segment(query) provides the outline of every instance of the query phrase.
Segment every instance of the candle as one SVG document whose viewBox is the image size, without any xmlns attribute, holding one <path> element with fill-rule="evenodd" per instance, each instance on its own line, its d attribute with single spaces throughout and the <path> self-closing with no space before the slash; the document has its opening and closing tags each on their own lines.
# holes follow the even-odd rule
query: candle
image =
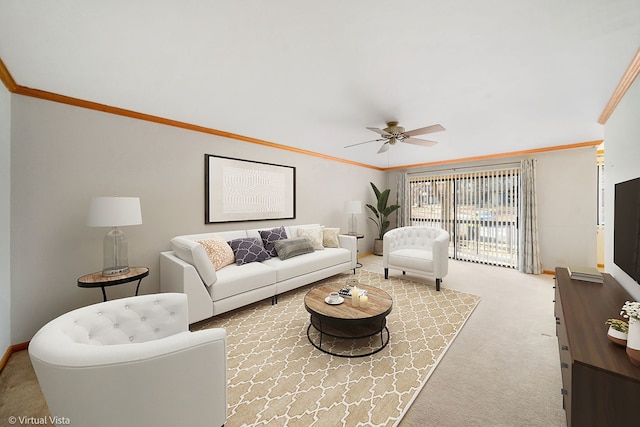
<svg viewBox="0 0 640 427">
<path fill-rule="evenodd" d="M 352 306 L 357 307 L 359 304 L 359 291 L 357 287 L 353 287 L 351 292 L 352 298 Z"/>
<path fill-rule="evenodd" d="M 361 307 L 366 307 L 366 306 L 368 303 L 368 297 L 366 293 L 364 293 L 360 296 L 359 303 Z"/>
</svg>

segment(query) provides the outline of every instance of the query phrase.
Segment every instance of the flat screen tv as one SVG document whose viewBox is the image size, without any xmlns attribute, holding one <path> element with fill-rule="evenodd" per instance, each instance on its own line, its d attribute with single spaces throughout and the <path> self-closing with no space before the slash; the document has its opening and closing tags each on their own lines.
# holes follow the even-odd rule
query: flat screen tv
<svg viewBox="0 0 640 427">
<path fill-rule="evenodd" d="M 614 251 L 613 256 L 615 264 L 636 281 L 640 283 L 640 178 L 630 180 L 615 184 L 614 215 Z"/>
</svg>

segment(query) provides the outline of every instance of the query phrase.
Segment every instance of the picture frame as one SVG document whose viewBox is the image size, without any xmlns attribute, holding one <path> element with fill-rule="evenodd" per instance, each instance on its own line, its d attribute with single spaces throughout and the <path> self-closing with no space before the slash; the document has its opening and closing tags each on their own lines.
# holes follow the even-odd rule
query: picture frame
<svg viewBox="0 0 640 427">
<path fill-rule="evenodd" d="M 296 219 L 296 167 L 255 161 L 205 154 L 205 224 L 231 222 L 290 219 Z"/>
</svg>

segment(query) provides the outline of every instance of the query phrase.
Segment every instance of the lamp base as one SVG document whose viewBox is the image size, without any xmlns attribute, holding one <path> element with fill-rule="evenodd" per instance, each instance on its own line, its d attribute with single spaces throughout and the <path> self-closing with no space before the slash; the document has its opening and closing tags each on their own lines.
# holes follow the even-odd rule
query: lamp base
<svg viewBox="0 0 640 427">
<path fill-rule="evenodd" d="M 129 271 L 128 252 L 127 238 L 123 232 L 118 227 L 114 227 L 105 237 L 103 243 L 103 248 L 104 254 L 102 276 L 115 276 L 125 274 Z"/>
<path fill-rule="evenodd" d="M 352 214 L 349 220 L 349 233 L 347 234 L 356 235 L 357 233 L 357 219 L 355 215 L 353 214 Z"/>
<path fill-rule="evenodd" d="M 128 273 L 130 269 L 129 268 L 128 266 L 115 266 L 117 267 L 112 267 L 106 268 L 102 270 L 102 276 L 113 276 L 122 275 Z"/>
</svg>

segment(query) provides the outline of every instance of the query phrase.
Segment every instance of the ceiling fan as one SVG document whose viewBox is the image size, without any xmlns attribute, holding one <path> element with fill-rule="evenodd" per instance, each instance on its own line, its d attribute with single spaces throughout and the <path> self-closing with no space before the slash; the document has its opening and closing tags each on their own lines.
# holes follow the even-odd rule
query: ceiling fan
<svg viewBox="0 0 640 427">
<path fill-rule="evenodd" d="M 389 147 L 396 144 L 398 142 L 402 142 L 429 147 L 438 143 L 433 141 L 414 138 L 414 136 L 427 134 L 437 132 L 443 131 L 446 129 L 439 124 L 429 126 L 417 129 L 406 131 L 403 127 L 399 126 L 397 121 L 389 121 L 385 129 L 369 127 L 366 128 L 381 135 L 382 138 L 372 140 L 345 146 L 344 148 L 351 147 L 371 142 L 376 142 L 385 141 L 377 153 L 382 153 L 388 151 Z"/>
</svg>

